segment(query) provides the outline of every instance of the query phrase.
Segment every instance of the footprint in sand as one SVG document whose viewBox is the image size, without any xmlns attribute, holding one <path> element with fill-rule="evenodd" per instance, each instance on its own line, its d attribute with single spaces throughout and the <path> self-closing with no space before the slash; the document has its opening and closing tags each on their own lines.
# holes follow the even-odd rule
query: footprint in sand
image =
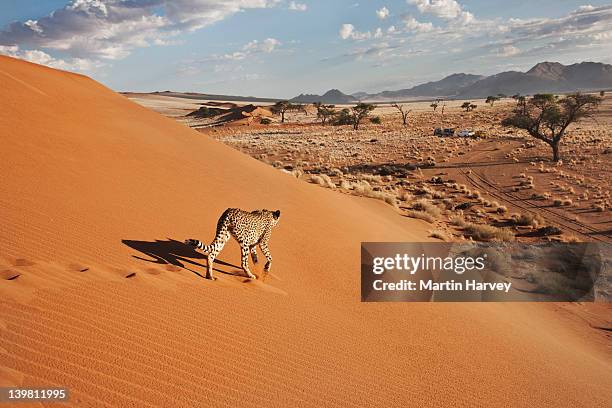
<svg viewBox="0 0 612 408">
<path fill-rule="evenodd" d="M 0 271 L 0 280 L 14 280 L 21 276 L 21 273 L 15 271 L 10 269 L 8 269 Z"/>
<path fill-rule="evenodd" d="M 13 265 L 17 267 L 33 266 L 35 263 L 26 259 L 23 258 L 19 258 L 14 260 Z"/>
<path fill-rule="evenodd" d="M 158 275 L 162 274 L 162 271 L 160 269 L 156 268 L 147 268 L 146 271 L 148 274 L 153 275 Z"/>
<path fill-rule="evenodd" d="M 167 264 L 165 267 L 166 270 L 172 272 L 178 272 L 182 270 L 183 269 L 175 265 Z"/>
<path fill-rule="evenodd" d="M 85 272 L 89 270 L 91 268 L 78 264 L 71 264 L 69 267 L 70 270 L 77 272 Z"/>
</svg>

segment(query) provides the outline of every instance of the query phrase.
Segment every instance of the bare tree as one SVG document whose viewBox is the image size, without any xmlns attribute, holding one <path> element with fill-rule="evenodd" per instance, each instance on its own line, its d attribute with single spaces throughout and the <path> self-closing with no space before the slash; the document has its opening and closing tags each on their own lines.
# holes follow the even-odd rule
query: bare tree
<svg viewBox="0 0 612 408">
<path fill-rule="evenodd" d="M 560 99 L 552 94 L 536 94 L 527 103 L 523 112 L 518 106 L 513 115 L 504 119 L 501 124 L 526 130 L 532 137 L 541 140 L 550 145 L 553 151 L 553 162 L 561 159 L 559 150 L 561 141 L 569 125 L 583 118 L 592 116 L 602 99 L 594 95 L 575 93 Z"/>
<path fill-rule="evenodd" d="M 306 104 L 291 104 L 289 110 L 303 113 L 307 116 L 308 114 L 308 112 L 306 108 Z"/>
<path fill-rule="evenodd" d="M 407 126 L 407 122 L 408 116 L 411 111 L 412 110 L 403 110 L 406 108 L 402 105 L 397 104 L 399 103 L 394 103 L 393 102 L 392 107 L 395 107 L 400 113 L 402 117 L 403 125 L 405 127 Z"/>
<path fill-rule="evenodd" d="M 351 108 L 350 115 L 352 120 L 353 128 L 354 130 L 358 130 L 359 125 L 362 120 L 372 111 L 377 107 L 373 104 L 364 103 L 360 102 L 355 106 Z"/>
<path fill-rule="evenodd" d="M 527 109 L 527 100 L 525 96 L 518 96 L 517 101 L 517 107 L 521 109 L 520 110 L 521 115 L 526 115 Z"/>
</svg>

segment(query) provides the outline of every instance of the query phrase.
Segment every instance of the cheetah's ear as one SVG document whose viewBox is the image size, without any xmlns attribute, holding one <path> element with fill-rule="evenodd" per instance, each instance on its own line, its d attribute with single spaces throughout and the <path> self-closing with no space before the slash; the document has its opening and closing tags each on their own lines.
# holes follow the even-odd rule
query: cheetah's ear
<svg viewBox="0 0 612 408">
<path fill-rule="evenodd" d="M 273 212 L 273 215 L 275 219 L 278 219 L 279 218 L 281 213 L 280 210 L 277 210 Z"/>
</svg>

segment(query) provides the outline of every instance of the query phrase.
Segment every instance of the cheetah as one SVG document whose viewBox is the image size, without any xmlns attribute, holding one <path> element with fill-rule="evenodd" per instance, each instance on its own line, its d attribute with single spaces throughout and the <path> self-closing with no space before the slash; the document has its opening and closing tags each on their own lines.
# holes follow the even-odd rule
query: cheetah
<svg viewBox="0 0 612 408">
<path fill-rule="evenodd" d="M 213 280 L 213 262 L 231 236 L 237 240 L 241 247 L 242 259 L 242 268 L 249 278 L 256 279 L 249 269 L 248 262 L 249 251 L 254 264 L 258 262 L 256 248 L 258 244 L 267 260 L 264 269 L 268 273 L 271 268 L 272 258 L 268 245 L 272 230 L 278 223 L 280 216 L 280 211 L 260 210 L 250 212 L 235 208 L 227 208 L 217 222 L 216 236 L 209 246 L 196 239 L 187 239 L 185 243 L 207 252 L 208 261 L 206 278 Z"/>
</svg>

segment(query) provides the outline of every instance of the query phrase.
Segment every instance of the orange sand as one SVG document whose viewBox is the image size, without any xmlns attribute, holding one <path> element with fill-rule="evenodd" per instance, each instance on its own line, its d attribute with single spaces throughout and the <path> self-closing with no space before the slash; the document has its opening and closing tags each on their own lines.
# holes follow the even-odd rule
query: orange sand
<svg viewBox="0 0 612 408">
<path fill-rule="evenodd" d="M 517 406 L 606 406 L 612 398 L 612 367 L 608 343 L 597 331 L 562 313 L 556 304 L 363 304 L 359 302 L 359 243 L 363 240 L 426 240 L 429 225 L 401 217 L 382 202 L 343 195 L 299 181 L 189 129 L 137 105 L 88 78 L 0 56 L 0 131 L 2 136 L 0 168 L 0 385 L 69 386 L 74 406 L 108 407 L 129 406 L 285 407 L 422 406 L 498 407 Z M 212 240 L 217 218 L 226 207 L 281 209 L 281 221 L 272 236 L 273 271 L 265 281 L 247 282 L 240 276 L 238 246 L 233 242 L 220 254 L 215 283 L 201 278 L 206 260 L 178 242 L 189 237 Z M 261 275 L 261 264 L 252 269 Z"/>
</svg>

